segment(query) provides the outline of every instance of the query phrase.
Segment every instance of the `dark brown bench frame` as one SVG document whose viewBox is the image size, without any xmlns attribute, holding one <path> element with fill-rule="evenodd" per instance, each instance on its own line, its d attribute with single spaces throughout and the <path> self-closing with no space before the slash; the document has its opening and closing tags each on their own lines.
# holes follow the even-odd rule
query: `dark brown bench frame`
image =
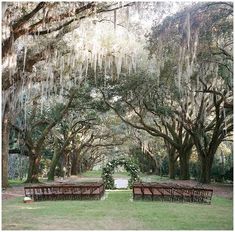
<svg viewBox="0 0 235 232">
<path fill-rule="evenodd" d="M 211 204 L 211 200 L 213 195 L 213 189 L 201 188 L 188 186 L 184 185 L 180 185 L 171 183 L 161 183 L 153 182 L 149 183 L 145 182 L 142 182 L 138 183 L 134 183 L 133 186 L 133 199 L 149 199 L 154 200 L 169 201 L 190 202 L 204 203 Z"/>
<path fill-rule="evenodd" d="M 93 199 L 101 199 L 101 198 L 104 194 L 105 189 L 104 188 L 104 182 L 100 183 L 96 182 L 92 183 L 90 181 L 90 183 L 68 184 L 63 184 L 41 185 L 36 185 L 28 186 L 24 187 L 24 192 L 26 197 L 29 197 L 35 201 L 46 200 L 72 200 Z"/>
</svg>

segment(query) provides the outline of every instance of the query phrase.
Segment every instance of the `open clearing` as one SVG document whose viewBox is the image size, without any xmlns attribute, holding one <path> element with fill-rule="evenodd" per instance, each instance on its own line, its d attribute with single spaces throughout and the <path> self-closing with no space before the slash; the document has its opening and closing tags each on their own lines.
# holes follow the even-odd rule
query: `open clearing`
<svg viewBox="0 0 235 232">
<path fill-rule="evenodd" d="M 132 201 L 132 195 L 131 191 L 106 191 L 106 199 L 99 201 L 48 201 L 36 202 L 29 204 L 24 204 L 21 197 L 13 198 L 3 202 L 2 225 L 3 223 L 3 229 L 22 230 L 30 229 L 35 230 L 61 229 L 88 230 L 99 229 L 110 230 L 116 229 L 149 230 L 161 230 L 165 229 L 170 230 L 190 230 L 194 229 L 201 230 L 233 230 L 233 200 L 213 196 L 212 205 L 207 205 L 188 203 L 181 203 L 142 201 Z"/>
</svg>

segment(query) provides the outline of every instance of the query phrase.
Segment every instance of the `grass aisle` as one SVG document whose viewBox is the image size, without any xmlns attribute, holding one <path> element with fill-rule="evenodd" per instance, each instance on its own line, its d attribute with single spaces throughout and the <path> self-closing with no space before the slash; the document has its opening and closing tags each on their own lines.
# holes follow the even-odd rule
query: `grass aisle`
<svg viewBox="0 0 235 232">
<path fill-rule="evenodd" d="M 107 196 L 106 200 L 96 201 L 49 201 L 35 202 L 31 204 L 26 204 L 22 203 L 22 198 L 18 198 L 10 200 L 3 201 L 2 210 L 2 225 L 3 229 L 23 230 L 28 229 L 37 229 L 46 230 L 55 229 L 59 230 L 69 229 L 74 230 L 91 229 L 127 229 L 140 230 L 181 229 L 185 229 L 189 230 L 194 229 L 232 230 L 232 200 L 217 197 L 213 198 L 212 205 L 202 205 L 198 204 L 161 202 L 141 201 L 136 201 L 132 202 L 131 197 L 131 192 L 127 191 L 121 192 L 106 192 Z"/>
</svg>

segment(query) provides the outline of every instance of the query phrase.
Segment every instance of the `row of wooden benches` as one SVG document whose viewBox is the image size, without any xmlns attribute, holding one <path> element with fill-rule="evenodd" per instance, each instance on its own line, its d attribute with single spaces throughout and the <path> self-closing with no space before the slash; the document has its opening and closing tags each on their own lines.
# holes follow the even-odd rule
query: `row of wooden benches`
<svg viewBox="0 0 235 232">
<path fill-rule="evenodd" d="M 133 188 L 133 199 L 143 199 L 175 201 L 189 202 L 210 203 L 212 198 L 213 193 L 212 189 L 203 188 L 180 185 L 169 183 L 146 183 L 142 182 L 140 183 L 134 183 Z M 103 182 L 95 182 L 93 183 L 67 184 L 38 185 L 24 187 L 25 195 L 27 197 L 29 197 L 35 201 L 44 200 L 64 200 L 68 199 L 72 200 L 83 199 L 99 199 L 103 196 L 105 191 Z"/>
<path fill-rule="evenodd" d="M 46 200 L 65 200 L 70 199 L 68 200 L 87 199 L 101 199 L 101 198 L 104 194 L 104 184 L 102 183 L 83 183 L 79 184 L 64 184 L 42 185 L 36 185 L 24 187 L 25 197 L 29 197 L 35 201 Z"/>
<path fill-rule="evenodd" d="M 143 183 L 135 183 L 133 186 L 133 198 L 136 199 L 146 199 L 166 201 L 175 201 L 188 202 L 209 203 L 210 205 L 212 197 L 213 193 L 213 189 L 209 189 L 200 187 L 194 187 L 169 183 L 145 183 L 141 182 Z"/>
</svg>

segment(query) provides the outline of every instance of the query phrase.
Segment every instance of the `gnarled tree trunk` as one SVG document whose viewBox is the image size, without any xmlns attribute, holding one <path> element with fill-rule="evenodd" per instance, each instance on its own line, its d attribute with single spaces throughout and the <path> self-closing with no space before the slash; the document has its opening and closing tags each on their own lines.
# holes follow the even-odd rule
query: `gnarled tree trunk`
<svg viewBox="0 0 235 232">
<path fill-rule="evenodd" d="M 207 154 L 209 155 L 205 156 L 201 154 L 200 156 L 199 154 L 200 165 L 201 169 L 200 172 L 200 176 L 199 181 L 202 183 L 210 183 L 211 181 L 211 172 L 212 166 L 214 155 Z"/>
<path fill-rule="evenodd" d="M 71 175 L 78 175 L 78 154 L 75 152 L 77 151 L 73 152 L 72 158 L 71 162 L 72 161 L 71 171 Z"/>
<path fill-rule="evenodd" d="M 175 156 L 176 151 L 175 147 L 170 144 L 170 143 L 165 140 L 165 143 L 168 154 L 168 170 L 169 178 L 171 179 L 175 179 L 175 170 L 176 154 Z"/>
<path fill-rule="evenodd" d="M 194 140 L 197 151 L 199 157 L 200 165 L 201 171 L 200 169 L 200 174 L 199 181 L 202 183 L 210 183 L 211 179 L 211 172 L 213 160 L 218 147 L 222 141 L 223 136 L 219 136 L 221 128 L 218 125 L 214 130 L 214 132 L 212 138 L 210 142 L 205 143 L 205 138 L 206 136 L 204 130 L 200 130 L 196 131 L 198 133 L 194 133 Z"/>
<path fill-rule="evenodd" d="M 197 135 L 199 134 L 195 134 L 194 137 L 195 144 L 199 158 L 200 166 L 200 174 L 199 181 L 202 183 L 210 183 L 211 179 L 211 173 L 212 165 L 216 151 L 220 143 L 220 139 L 219 141 L 215 136 L 213 141 L 213 138 L 209 144 L 208 142 L 208 146 L 203 146 L 202 140 L 203 142 L 204 140 L 199 138 L 201 137 Z"/>
<path fill-rule="evenodd" d="M 180 157 L 180 179 L 182 180 L 186 180 L 190 179 L 189 166 L 189 158 L 191 157 L 186 154 L 181 154 Z"/>
<path fill-rule="evenodd" d="M 71 171 L 71 175 L 76 175 L 81 174 L 82 170 L 81 166 L 82 158 L 82 154 L 81 152 L 84 147 L 84 144 L 81 144 L 78 148 L 74 150 L 72 158 L 72 164 Z"/>
<path fill-rule="evenodd" d="M 56 166 L 57 166 L 62 153 L 59 151 L 58 144 L 58 139 L 55 139 L 55 143 L 54 146 L 55 148 L 51 164 L 48 174 L 48 181 L 54 181 L 55 173 Z"/>
<path fill-rule="evenodd" d="M 10 123 L 10 117 L 8 104 L 6 104 L 6 105 L 3 117 L 2 128 L 2 188 L 6 188 L 8 185 L 8 165 L 9 147 L 9 141 Z"/>
<path fill-rule="evenodd" d="M 39 153 L 33 154 L 35 153 L 30 153 L 29 160 L 29 164 L 27 180 L 26 179 L 25 183 L 39 183 L 39 172 L 40 162 L 41 156 L 39 155 L 35 155 Z"/>
<path fill-rule="evenodd" d="M 175 179 L 175 152 L 171 153 L 168 153 L 169 170 L 169 178 L 171 179 Z"/>
<path fill-rule="evenodd" d="M 192 151 L 193 143 L 191 137 L 186 137 L 188 138 L 185 138 L 184 142 L 181 147 L 178 151 L 179 152 L 180 164 L 180 179 L 183 180 L 189 180 L 190 178 L 189 162 Z"/>
</svg>

